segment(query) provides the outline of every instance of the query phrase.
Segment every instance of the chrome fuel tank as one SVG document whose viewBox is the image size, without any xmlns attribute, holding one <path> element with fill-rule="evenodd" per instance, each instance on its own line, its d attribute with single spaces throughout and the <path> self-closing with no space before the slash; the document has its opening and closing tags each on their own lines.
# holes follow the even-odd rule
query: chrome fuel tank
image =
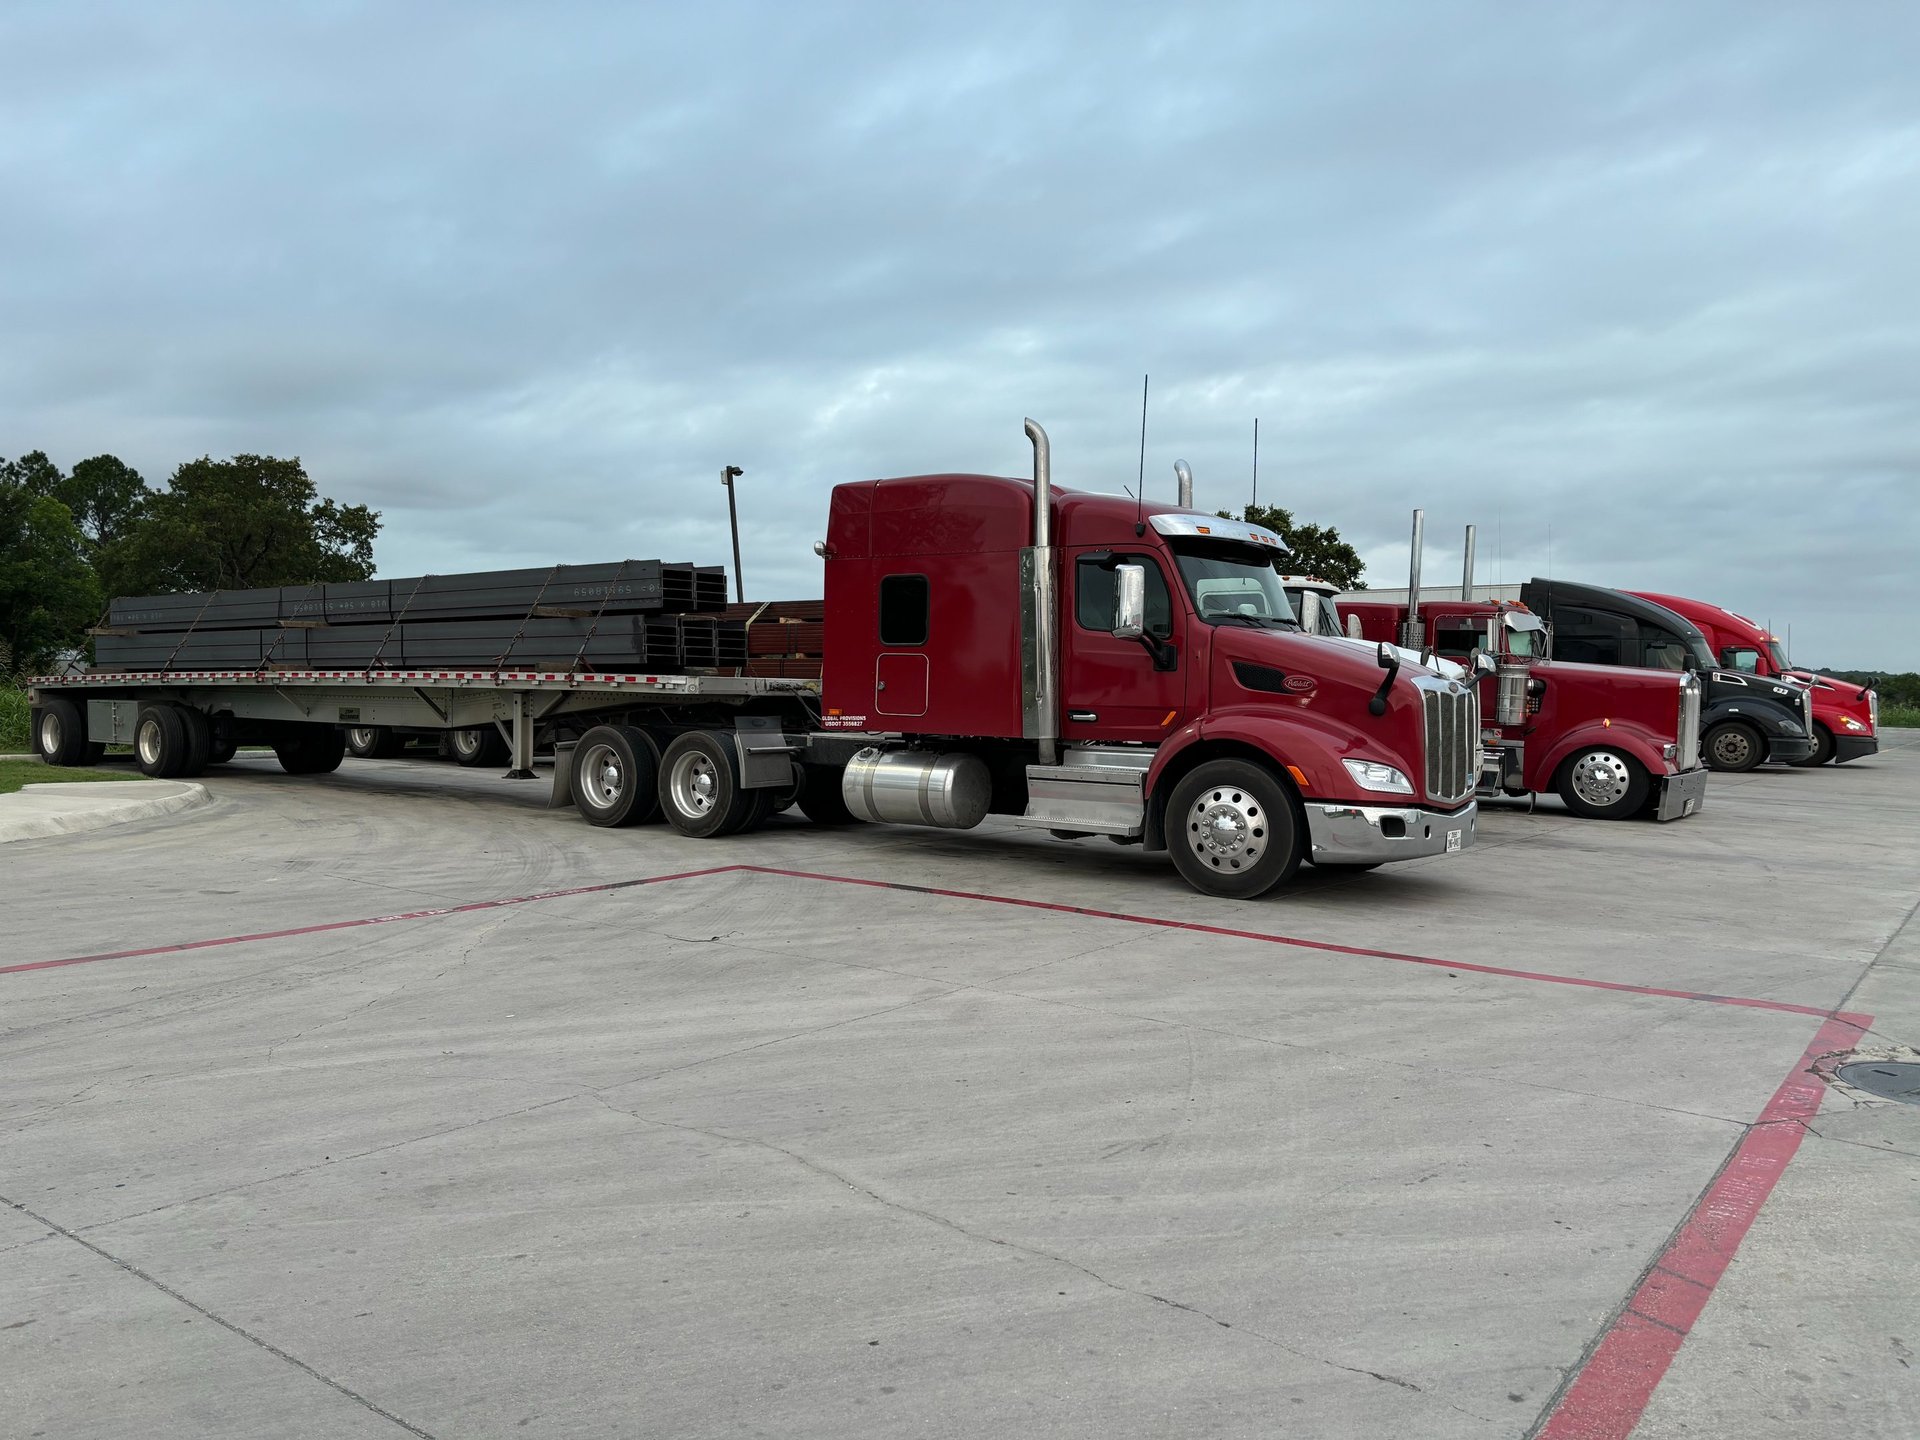
<svg viewBox="0 0 1920 1440">
<path fill-rule="evenodd" d="M 986 764 L 974 754 L 891 751 L 869 748 L 858 752 L 848 763 L 842 779 L 842 796 L 853 815 L 866 821 L 962 829 L 976 827 L 987 813 L 991 795 L 991 778 Z"/>
</svg>

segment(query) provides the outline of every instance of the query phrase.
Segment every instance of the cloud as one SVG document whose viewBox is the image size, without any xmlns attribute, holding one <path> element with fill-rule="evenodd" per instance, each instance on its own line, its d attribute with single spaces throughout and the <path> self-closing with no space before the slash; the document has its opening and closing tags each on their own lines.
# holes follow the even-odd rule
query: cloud
<svg viewBox="0 0 1920 1440">
<path fill-rule="evenodd" d="M 838 480 L 949 469 L 1025 470 L 1024 414 L 1048 424 L 1062 482 L 1107 491 L 1135 482 L 1140 373 L 1152 371 L 1149 493 L 1171 494 L 1171 460 L 1189 458 L 1209 506 L 1245 496 L 1253 416 L 1262 418 L 1261 492 L 1358 543 L 1381 583 L 1400 583 L 1408 510 L 1427 507 L 1432 575 L 1467 520 L 1510 580 L 1546 567 L 1566 576 L 1695 594 L 1795 627 L 1800 655 L 1828 664 L 1920 668 L 1908 578 L 1920 539 L 1920 334 L 1919 21 L 1901 9 L 1333 6 L 786 7 L 724 3 L 699 7 L 15 7 L 0 23 L 11 74 L 0 104 L 0 452 L 117 453 L 156 479 L 190 456 L 251 450 L 303 456 L 325 492 L 384 510 L 378 560 L 391 574 L 633 553 L 726 557 L 721 464 L 739 463 L 750 594 L 813 592 L 827 490 Z"/>
</svg>

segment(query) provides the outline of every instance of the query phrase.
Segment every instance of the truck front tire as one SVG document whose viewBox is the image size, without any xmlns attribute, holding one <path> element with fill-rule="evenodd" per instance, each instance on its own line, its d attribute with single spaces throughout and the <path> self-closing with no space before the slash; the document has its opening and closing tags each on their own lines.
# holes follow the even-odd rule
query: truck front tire
<svg viewBox="0 0 1920 1440">
<path fill-rule="evenodd" d="M 1824 725 L 1816 722 L 1813 728 L 1813 738 L 1815 742 L 1815 749 L 1812 755 L 1790 763 L 1797 767 L 1809 768 L 1827 764 L 1833 761 L 1835 754 L 1835 745 L 1833 733 Z"/>
<path fill-rule="evenodd" d="M 709 731 L 688 731 L 671 742 L 661 758 L 659 781 L 659 805 L 668 823 L 678 832 L 692 838 L 714 838 L 735 833 L 748 824 L 758 810 L 755 792 L 742 788 L 733 742 L 729 736 Z"/>
<path fill-rule="evenodd" d="M 1301 862 L 1304 847 L 1291 796 L 1276 775 L 1251 761 L 1226 759 L 1204 763 L 1176 783 L 1167 806 L 1166 839 L 1175 867 L 1194 889 L 1223 898 L 1254 899 L 1292 877 Z"/>
<path fill-rule="evenodd" d="M 1766 754 L 1766 742 L 1755 728 L 1743 722 L 1729 721 L 1713 726 L 1702 738 L 1702 755 L 1710 769 L 1730 773 L 1750 771 L 1762 762 Z"/>
<path fill-rule="evenodd" d="M 573 750 L 572 789 L 578 810 L 592 824 L 606 828 L 640 824 L 658 817 L 658 753 L 651 738 L 637 726 L 601 725 L 586 731 Z"/>
<path fill-rule="evenodd" d="M 1651 790 L 1651 780 L 1645 768 L 1631 757 L 1609 747 L 1575 752 L 1561 764 L 1554 786 L 1570 812 L 1581 817 L 1614 820 L 1630 818 L 1645 809 Z"/>
</svg>

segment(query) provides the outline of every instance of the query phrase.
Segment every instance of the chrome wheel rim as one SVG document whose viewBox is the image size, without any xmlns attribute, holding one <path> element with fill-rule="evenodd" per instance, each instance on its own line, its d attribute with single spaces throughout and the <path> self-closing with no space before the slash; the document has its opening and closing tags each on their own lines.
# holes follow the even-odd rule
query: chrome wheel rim
<svg viewBox="0 0 1920 1440">
<path fill-rule="evenodd" d="M 469 756 L 477 753 L 481 743 L 480 734 L 472 731 L 454 731 L 451 744 L 458 755 Z"/>
<path fill-rule="evenodd" d="M 1235 871 L 1250 867 L 1265 850 L 1266 820 L 1263 806 L 1243 788 L 1224 786 L 1207 790 L 1200 795 L 1188 814 L 1188 831 L 1194 854 L 1214 869 Z"/>
<path fill-rule="evenodd" d="M 595 809 L 605 810 L 613 808 L 622 797 L 627 783 L 622 757 L 610 744 L 596 744 L 584 756 L 580 765 L 581 791 Z"/>
<path fill-rule="evenodd" d="M 58 753 L 63 743 L 63 728 L 59 717 L 51 712 L 42 716 L 40 724 L 40 742 L 42 755 L 50 757 Z"/>
<path fill-rule="evenodd" d="M 1730 729 L 1722 732 L 1714 738 L 1713 751 L 1716 758 L 1726 765 L 1738 766 L 1746 763 L 1753 751 L 1753 740 L 1744 730 Z"/>
<path fill-rule="evenodd" d="M 669 792 L 676 808 L 681 814 L 695 818 L 703 818 L 712 812 L 717 802 L 720 782 L 717 767 L 709 756 L 697 752 L 681 755 L 676 761 L 669 777 Z"/>
<path fill-rule="evenodd" d="M 139 726 L 137 734 L 137 751 L 142 764 L 150 766 L 155 765 L 159 762 L 161 746 L 160 726 L 157 720 L 149 719 Z"/>
<path fill-rule="evenodd" d="M 1631 771 L 1623 758 L 1610 752 L 1592 752 L 1578 758 L 1573 765 L 1570 778 L 1574 793 L 1584 802 L 1597 808 L 1608 808 L 1621 802 L 1630 791 Z"/>
<path fill-rule="evenodd" d="M 369 728 L 361 727 L 359 728 L 350 728 L 347 733 L 349 744 L 353 747 L 360 750 L 369 750 L 373 748 L 376 742 L 376 732 Z"/>
</svg>

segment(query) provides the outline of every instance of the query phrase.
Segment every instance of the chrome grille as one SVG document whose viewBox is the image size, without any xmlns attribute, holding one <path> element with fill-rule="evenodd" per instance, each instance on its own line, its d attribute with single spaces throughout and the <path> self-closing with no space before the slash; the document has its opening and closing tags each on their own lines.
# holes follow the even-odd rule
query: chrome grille
<svg viewBox="0 0 1920 1440">
<path fill-rule="evenodd" d="M 1421 684 L 1424 730 L 1424 758 L 1427 798 L 1447 805 L 1464 800 L 1474 791 L 1479 765 L 1480 732 L 1477 691 L 1447 682 L 1428 682 Z"/>
<path fill-rule="evenodd" d="M 1698 763 L 1701 698 L 1700 683 L 1694 675 L 1688 674 L 1682 679 L 1677 737 L 1676 767 L 1681 770 L 1692 770 Z"/>
</svg>

